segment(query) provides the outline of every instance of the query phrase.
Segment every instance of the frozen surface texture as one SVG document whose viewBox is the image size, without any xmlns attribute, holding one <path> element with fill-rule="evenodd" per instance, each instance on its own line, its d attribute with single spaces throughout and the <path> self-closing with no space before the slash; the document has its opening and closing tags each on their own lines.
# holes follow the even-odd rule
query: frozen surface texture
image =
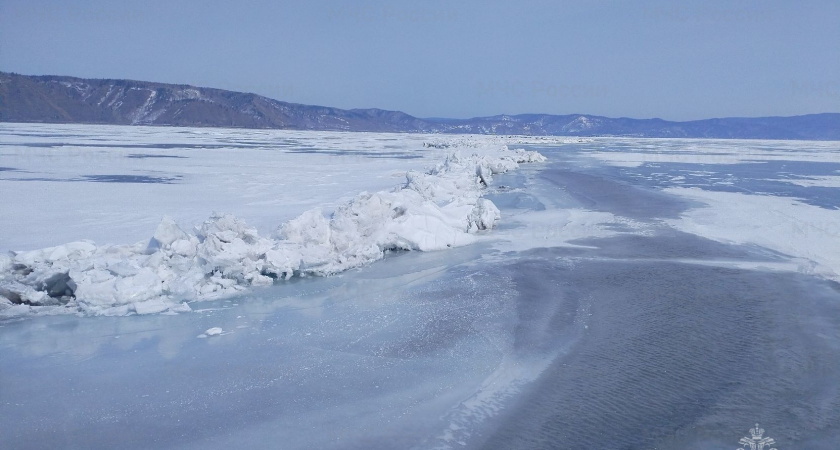
<svg viewBox="0 0 840 450">
<path fill-rule="evenodd" d="M 0 313 L 7 316 L 40 312 L 78 311 L 93 315 L 116 315 L 187 311 L 191 308 L 184 302 L 228 296 L 254 285 L 271 285 L 275 280 L 312 275 L 331 275 L 376 261 L 391 251 L 431 251 L 466 245 L 473 242 L 475 233 L 492 229 L 500 218 L 499 210 L 491 201 L 481 198 L 483 190 L 492 180 L 493 175 L 516 169 L 520 163 L 546 161 L 535 151 L 508 150 L 506 145 L 489 139 L 479 140 L 462 138 L 447 144 L 450 152 L 444 161 L 425 171 L 408 171 L 405 184 L 388 191 L 363 192 L 325 216 L 319 208 L 309 210 L 283 224 L 270 236 L 261 235 L 257 229 L 231 214 L 215 214 L 189 232 L 182 230 L 173 218 L 164 216 L 150 240 L 130 245 L 97 245 L 87 240 L 36 250 L 11 253 L 0 260 Z"/>
<path fill-rule="evenodd" d="M 187 130 L 0 124 L 9 145 L 0 149 L 0 182 L 6 215 L 0 215 L 0 248 L 17 251 L 0 257 L 6 312 L 30 315 L 0 319 L 0 424 L 0 445 L 5 448 L 196 449 L 547 448 L 733 448 L 757 421 L 779 448 L 840 449 L 840 296 L 836 276 L 838 191 L 833 180 L 840 172 L 838 143 L 628 139 L 560 140 L 512 137 L 486 138 L 226 130 Z M 517 164 L 539 157 L 534 153 L 509 154 L 502 145 L 537 151 L 549 159 L 545 164 Z M 102 158 L 116 154 L 133 155 L 128 166 Z M 40 296 L 45 306 L 23 305 L 26 295 Z M 329 276 L 298 276 L 330 273 L 364 263 L 366 267 Z M 82 293 L 101 302 L 79 307 Z M 395 249 L 447 249 L 388 253 Z"/>
<path fill-rule="evenodd" d="M 668 188 L 669 192 L 704 203 L 707 206 L 690 210 L 678 219 L 668 221 L 672 226 L 683 231 L 723 242 L 756 245 L 795 257 L 800 271 L 817 275 L 840 282 L 840 210 L 821 208 L 790 198 L 727 192 L 715 192 L 692 188 Z"/>
</svg>

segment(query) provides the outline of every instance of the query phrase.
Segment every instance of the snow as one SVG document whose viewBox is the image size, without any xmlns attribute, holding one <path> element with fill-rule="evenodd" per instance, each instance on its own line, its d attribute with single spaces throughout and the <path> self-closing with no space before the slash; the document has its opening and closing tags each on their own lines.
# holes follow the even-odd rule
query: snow
<svg viewBox="0 0 840 450">
<path fill-rule="evenodd" d="M 100 244 L 117 244 L 147 240 L 164 215 L 188 226 L 202 222 L 215 211 L 227 212 L 246 221 L 264 235 L 272 233 L 278 225 L 318 206 L 327 214 L 362 191 L 374 192 L 389 190 L 403 182 L 407 171 L 422 172 L 446 158 L 455 149 L 464 153 L 531 143 L 552 143 L 557 139 L 484 136 L 446 136 L 422 134 L 365 133 L 130 126 L 18 124 L 0 123 L 0 189 L 4 200 L 0 223 L 0 252 L 38 249 L 86 239 Z"/>
<path fill-rule="evenodd" d="M 9 145 L 3 149 L 0 182 L 6 200 L 0 220 L 0 250 L 14 250 L 0 257 L 0 314 L 7 316 L 76 312 L 91 315 L 155 314 L 190 311 L 187 302 L 231 296 L 252 286 L 269 285 L 296 277 L 332 275 L 372 263 L 395 251 L 432 251 L 467 245 L 482 239 L 493 239 L 496 250 L 518 251 L 547 246 L 573 246 L 576 239 L 651 232 L 650 227 L 616 215 L 566 205 L 542 211 L 518 211 L 505 218 L 506 226 L 487 235 L 502 220 L 498 207 L 483 195 L 495 176 L 518 168 L 518 164 L 545 161 L 539 153 L 507 149 L 513 145 L 579 144 L 583 156 L 626 167 L 655 163 L 728 164 L 777 160 L 832 162 L 840 156 L 837 143 L 821 142 L 549 138 L 545 137 L 447 136 L 396 134 L 58 125 L 0 124 L 0 133 Z M 761 245 L 803 259 L 802 267 L 835 278 L 840 269 L 836 256 L 838 213 L 788 199 L 677 189 L 668 192 L 713 205 L 689 211 L 669 224 L 681 230 L 720 240 Z M 836 175 L 779 179 L 798 184 L 834 186 Z M 152 182 L 91 182 L 90 175 L 116 179 L 125 175 Z M 776 219 L 775 235 L 755 225 Z M 558 193 L 532 194 L 548 205 Z"/>
<path fill-rule="evenodd" d="M 812 176 L 804 178 L 788 179 L 781 179 L 780 181 L 805 187 L 821 187 L 840 188 L 840 176 L 830 176 Z"/>
<path fill-rule="evenodd" d="M 566 208 L 537 211 L 528 211 L 512 216 L 507 220 L 516 227 L 495 233 L 493 238 L 496 242 L 493 247 L 505 252 L 520 252 L 537 248 L 550 247 L 581 247 L 571 241 L 587 238 L 606 238 L 630 232 L 639 235 L 650 234 L 650 227 L 631 219 L 606 212 L 594 211 L 578 208 Z M 625 228 L 628 232 L 616 231 L 616 225 Z"/>
<path fill-rule="evenodd" d="M 784 197 L 789 194 L 756 193 L 749 183 L 738 178 L 745 169 L 735 169 L 730 173 L 721 174 L 705 169 L 720 165 L 750 164 L 755 165 L 783 161 L 782 169 L 771 177 L 756 180 L 791 184 L 811 188 L 835 189 L 840 186 L 840 176 L 819 174 L 810 171 L 817 166 L 826 171 L 840 163 L 840 141 L 795 141 L 615 138 L 611 139 L 596 139 L 583 149 L 582 155 L 616 167 L 631 168 L 645 166 L 662 168 L 663 172 L 642 175 L 650 179 L 667 176 L 672 184 L 686 181 L 684 176 L 673 176 L 670 168 L 677 163 L 685 174 L 709 179 L 707 188 L 666 187 L 665 192 L 702 203 L 707 206 L 688 210 L 677 219 L 669 219 L 664 222 L 678 230 L 723 242 L 760 246 L 792 257 L 797 271 L 817 275 L 836 281 L 840 279 L 840 210 L 809 204 L 802 198 Z M 582 234 L 601 235 L 601 224 L 592 224 L 581 230 Z M 718 192 L 713 186 L 732 186 L 750 193 Z M 689 164 L 698 166 L 696 171 L 683 170 Z M 602 223 L 612 222 L 608 217 Z M 525 242 L 516 242 L 521 247 Z"/>
<path fill-rule="evenodd" d="M 231 214 L 215 213 L 190 231 L 183 230 L 172 216 L 164 216 L 149 240 L 129 245 L 98 245 L 90 241 L 79 241 L 35 250 L 14 252 L 0 259 L 0 294 L 0 315 L 27 314 L 46 306 L 48 312 L 79 312 L 90 315 L 118 315 L 189 311 L 186 302 L 231 296 L 252 286 L 268 285 L 295 277 L 332 275 L 375 262 L 391 251 L 432 251 L 467 245 L 475 242 L 475 234 L 492 229 L 501 218 L 498 207 L 481 196 L 494 175 L 516 169 L 520 163 L 545 161 L 539 153 L 510 149 L 491 140 L 470 140 L 467 145 L 452 145 L 477 151 L 465 156 L 454 150 L 442 162 L 424 172 L 409 170 L 404 184 L 393 189 L 361 193 L 339 206 L 330 214 L 324 214 L 320 208 L 311 209 L 284 223 L 269 235 L 263 234 L 240 218 Z"/>
<path fill-rule="evenodd" d="M 833 141 L 791 141 L 745 140 L 675 139 L 596 138 L 593 142 L 592 149 L 585 155 L 618 167 L 638 167 L 644 164 L 657 163 L 724 164 L 758 163 L 772 161 L 837 162 L 840 158 L 840 143 Z"/>
<path fill-rule="evenodd" d="M 21 170 L 0 172 L 0 186 L 22 195 L 3 197 L 13 216 L 1 217 L 0 251 L 0 265 L 2 298 L 37 299 L 36 306 L 0 301 L 5 316 L 65 313 L 35 320 L 0 320 L 4 418 L 17 425 L 3 435 L 13 448 L 31 442 L 66 442 L 68 429 L 98 431 L 72 435 L 89 448 L 180 446 L 191 448 L 253 448 L 281 440 L 286 448 L 425 447 L 449 448 L 482 446 L 503 424 L 563 412 L 564 404 L 553 402 L 548 411 L 519 406 L 543 387 L 602 373 L 583 370 L 565 357 L 611 347 L 614 329 L 632 337 L 675 322 L 636 305 L 659 301 L 670 312 L 673 298 L 681 301 L 679 322 L 700 326 L 688 338 L 718 335 L 696 315 L 709 298 L 753 299 L 763 314 L 775 304 L 783 310 L 759 319 L 789 318 L 811 334 L 795 334 L 773 326 L 782 342 L 818 343 L 812 357 L 827 354 L 823 339 L 836 336 L 831 307 L 815 308 L 809 290 L 823 281 L 796 277 L 802 288 L 782 292 L 779 299 L 752 298 L 748 288 L 774 276 L 698 271 L 699 276 L 669 281 L 667 272 L 650 263 L 678 263 L 763 271 L 803 270 L 828 276 L 838 253 L 838 211 L 789 198 L 676 189 L 666 190 L 682 208 L 647 222 L 622 216 L 624 209 L 582 201 L 545 175 L 555 168 L 601 174 L 584 148 L 616 143 L 646 148 L 655 140 L 592 140 L 545 151 L 556 164 L 524 166 L 516 173 L 501 175 L 526 161 L 542 160 L 537 154 L 503 150 L 505 145 L 559 143 L 548 139 L 276 132 L 206 129 L 194 141 L 182 130 L 113 128 L 134 137 L 94 157 L 75 155 L 99 169 L 85 172 L 80 161 L 56 151 L 42 168 L 20 155 L 33 148 L 1 148 L 0 165 Z M 15 181 L 24 176 L 76 178 L 88 173 L 135 173 L 103 157 L 111 153 L 187 156 L 182 158 L 136 158 L 136 174 L 167 177 L 189 170 L 190 175 L 173 184 L 92 183 L 81 181 Z M 698 239 L 699 251 L 668 250 L 673 227 L 720 241 L 767 246 L 795 258 L 765 258 L 765 251 L 732 260 L 714 244 Z M 693 365 L 723 374 L 722 384 L 752 377 L 749 367 L 735 375 L 711 355 Z M 163 149 L 157 135 L 214 145 L 229 140 L 230 148 Z M 335 273 L 405 249 L 422 250 L 388 258 L 372 267 L 286 283 L 283 278 Z M 622 249 L 621 235 L 645 235 L 653 257 Z M 235 146 L 234 140 L 279 141 L 293 137 L 296 142 L 262 149 Z M 634 365 L 635 354 L 612 353 L 606 358 L 617 371 Z M 66 141 L 80 146 L 97 127 L 55 127 L 80 132 Z M 735 155 L 737 145 L 680 141 Z M 56 423 L 40 419 L 69 405 L 67 420 Z M 815 385 L 812 376 L 784 394 L 798 396 Z M 607 169 L 632 189 L 635 172 Z M 653 289 L 634 302 L 634 280 Z M 242 297 L 199 304 L 182 302 L 222 297 L 242 292 Z M 680 370 L 681 360 L 666 366 L 668 351 L 653 366 Z M 14 126 L 34 135 L 53 126 Z M 745 304 L 727 300 L 733 306 L 718 317 L 730 317 Z M 74 317 L 67 312 L 92 315 L 134 315 L 130 317 Z M 39 189 L 46 190 L 44 207 L 32 198 Z M 102 207 L 89 218 L 79 204 Z M 669 139 L 656 144 L 687 154 Z M 348 156 L 353 151 L 397 157 Z M 234 151 L 240 166 L 223 162 Z M 821 377 L 817 383 L 832 388 L 832 377 Z M 566 248 L 516 254 L 545 246 Z M 619 252 L 589 251 L 582 244 Z M 310 148 L 316 153 L 285 152 Z M 703 290 L 723 281 L 719 290 Z M 663 163 L 661 173 L 675 173 Z M 218 430 L 208 441 L 206 430 Z"/>
<path fill-rule="evenodd" d="M 688 210 L 678 219 L 668 220 L 669 225 L 683 231 L 723 242 L 758 245 L 799 259 L 799 271 L 825 277 L 840 282 L 840 210 L 823 208 L 807 204 L 792 198 L 738 193 L 709 191 L 693 188 L 667 188 L 667 192 L 704 203 L 708 206 Z"/>
<path fill-rule="evenodd" d="M 223 333 L 223 329 L 219 327 L 214 327 L 207 329 L 203 334 L 205 337 L 221 335 Z"/>
</svg>

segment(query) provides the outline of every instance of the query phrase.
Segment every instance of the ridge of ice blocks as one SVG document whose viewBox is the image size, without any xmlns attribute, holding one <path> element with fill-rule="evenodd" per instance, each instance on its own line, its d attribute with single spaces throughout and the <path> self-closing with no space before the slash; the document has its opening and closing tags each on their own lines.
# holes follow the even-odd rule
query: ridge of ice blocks
<svg viewBox="0 0 840 450">
<path fill-rule="evenodd" d="M 308 275 L 326 276 L 371 263 L 393 250 L 429 251 L 470 244 L 478 231 L 493 229 L 501 214 L 492 202 L 481 197 L 483 188 L 491 181 L 493 175 L 517 168 L 519 163 L 546 161 L 539 153 L 501 147 L 464 157 L 455 152 L 435 167 L 423 173 L 409 171 L 405 184 L 389 192 L 361 193 L 326 218 L 318 209 L 310 210 L 280 226 L 272 236 L 260 236 L 258 231 L 232 215 L 215 214 L 191 232 L 184 231 L 170 217 L 164 217 L 149 241 L 130 245 L 98 246 L 86 240 L 38 250 L 0 255 L 0 317 L 37 313 L 79 312 L 91 315 L 118 315 L 189 311 L 188 301 L 218 298 L 230 295 L 254 285 L 267 285 L 279 280 Z"/>
</svg>

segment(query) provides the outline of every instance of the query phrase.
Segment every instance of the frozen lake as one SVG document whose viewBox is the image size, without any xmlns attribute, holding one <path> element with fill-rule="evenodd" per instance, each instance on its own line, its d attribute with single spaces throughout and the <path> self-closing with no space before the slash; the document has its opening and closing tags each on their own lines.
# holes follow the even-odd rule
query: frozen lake
<svg viewBox="0 0 840 450">
<path fill-rule="evenodd" d="M 52 126 L 0 124 L 0 177 L 4 198 L 21 198 L 29 201 L 5 202 L 0 224 L 4 232 L 0 239 L 1 249 L 30 250 L 88 238 L 100 244 L 131 243 L 149 237 L 164 214 L 188 226 L 201 223 L 215 210 L 240 216 L 263 233 L 313 207 L 332 208 L 364 190 L 382 190 L 403 182 L 406 169 L 420 169 L 445 157 L 445 150 L 423 147 L 423 143 L 431 140 L 428 136 L 361 133 L 312 133 L 288 131 L 64 125 Z"/>
<path fill-rule="evenodd" d="M 537 150 L 549 159 L 495 177 L 484 193 L 502 212 L 496 230 L 478 233 L 474 244 L 438 251 L 389 253 L 383 260 L 330 277 L 295 278 L 219 300 L 190 302 L 192 312 L 111 317 L 19 316 L 0 321 L 0 442 L 11 448 L 697 448 L 734 448 L 757 422 L 780 448 L 834 449 L 840 445 L 840 228 L 840 143 L 623 139 L 568 140 L 407 135 L 24 125 L 2 124 L 0 187 L 3 205 L 1 250 L 27 250 L 84 239 L 124 244 L 148 238 L 164 213 L 184 225 L 198 224 L 218 208 L 238 215 L 264 232 L 316 205 L 331 210 L 362 190 L 377 191 L 402 183 L 406 169 L 420 170 L 446 157 L 449 151 L 478 152 L 491 143 Z"/>
</svg>

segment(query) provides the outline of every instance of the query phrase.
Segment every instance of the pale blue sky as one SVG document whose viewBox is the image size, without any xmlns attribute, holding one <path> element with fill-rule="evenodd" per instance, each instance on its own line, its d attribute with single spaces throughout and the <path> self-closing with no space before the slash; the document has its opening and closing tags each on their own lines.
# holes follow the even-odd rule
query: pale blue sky
<svg viewBox="0 0 840 450">
<path fill-rule="evenodd" d="M 0 0 L 0 70 L 31 74 L 51 74 L 101 78 L 124 78 L 189 84 L 252 92 L 287 101 L 343 107 L 375 107 L 400 110 L 421 117 L 467 117 L 508 113 L 577 113 L 679 120 L 731 116 L 792 115 L 840 110 L 840 1 L 797 1 L 766 0 L 712 1 L 436 1 L 299 0 L 285 1 L 98 1 Z"/>
</svg>

